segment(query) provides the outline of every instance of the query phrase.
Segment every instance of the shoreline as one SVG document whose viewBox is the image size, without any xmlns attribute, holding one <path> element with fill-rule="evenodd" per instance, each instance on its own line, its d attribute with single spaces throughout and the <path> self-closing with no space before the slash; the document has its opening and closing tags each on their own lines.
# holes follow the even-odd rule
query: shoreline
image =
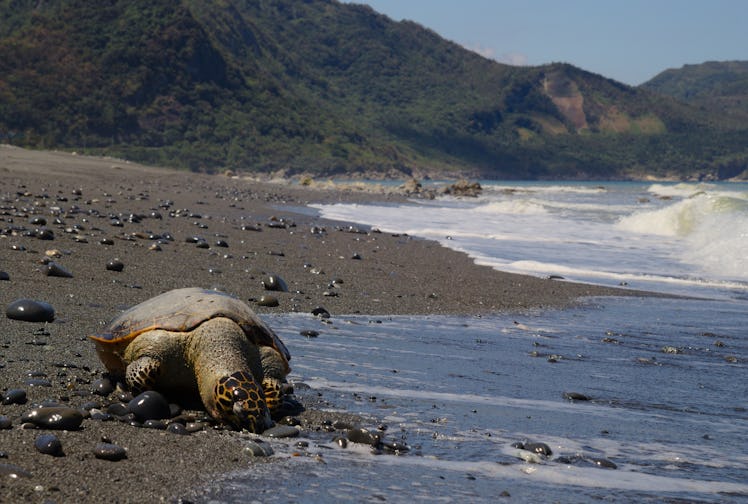
<svg viewBox="0 0 748 504">
<path fill-rule="evenodd" d="M 52 324 L 21 322 L 3 317 L 0 350 L 0 392 L 18 388 L 26 390 L 28 403 L 0 405 L 0 414 L 12 419 L 12 427 L 0 432 L 0 501 L 117 502 L 173 501 L 216 474 L 248 469 L 253 462 L 243 451 L 245 434 L 211 429 L 184 436 L 112 422 L 84 420 L 82 429 L 74 431 L 47 431 L 23 429 L 18 418 L 35 404 L 48 400 L 76 407 L 109 400 L 92 394 L 93 384 L 104 371 L 88 338 L 122 310 L 172 288 L 195 286 L 225 290 L 246 302 L 260 314 L 310 311 L 322 306 L 333 315 L 472 315 L 573 306 L 582 297 L 614 295 L 650 295 L 641 292 L 506 273 L 475 264 L 466 254 L 450 250 L 433 241 L 377 232 L 289 210 L 312 203 L 406 201 L 402 195 L 320 189 L 155 168 L 110 158 L 97 158 L 0 146 L 0 193 L 3 197 L 0 218 L 0 271 L 8 273 L 9 280 L 0 282 L 0 298 L 3 308 L 16 299 L 28 298 L 52 303 L 57 316 Z M 93 458 L 92 447 L 104 438 L 128 449 L 128 457 L 116 463 Z M 313 429 L 345 414 L 330 413 L 311 399 L 301 417 L 306 428 Z M 38 453 L 33 446 L 37 434 L 51 432 L 59 436 L 66 456 L 58 458 Z M 270 274 L 283 278 L 289 292 L 266 292 L 261 283 Z M 72 274 L 69 278 L 45 275 L 45 256 Z M 122 272 L 107 271 L 106 264 L 117 257 L 125 265 Z M 252 301 L 274 295 L 278 307 L 263 307 Z M 12 466 L 32 473 L 30 477 L 9 478 Z"/>
</svg>

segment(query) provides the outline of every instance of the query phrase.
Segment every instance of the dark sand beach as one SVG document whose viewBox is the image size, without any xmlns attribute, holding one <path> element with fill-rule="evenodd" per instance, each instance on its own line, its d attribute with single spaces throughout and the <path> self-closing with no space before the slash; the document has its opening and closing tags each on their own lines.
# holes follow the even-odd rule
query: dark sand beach
<svg viewBox="0 0 748 504">
<path fill-rule="evenodd" d="M 92 158 L 65 153 L 30 151 L 0 145 L 0 270 L 10 278 L 0 282 L 0 392 L 23 388 L 28 396 L 25 404 L 0 405 L 0 414 L 9 418 L 13 425 L 0 431 L 0 502 L 174 502 L 215 475 L 243 469 L 260 462 L 244 452 L 245 439 L 258 436 L 212 428 L 186 436 L 109 421 L 84 420 L 79 431 L 53 431 L 23 428 L 19 417 L 41 401 L 52 401 L 77 408 L 92 401 L 105 405 L 114 399 L 92 394 L 93 384 L 104 370 L 88 337 L 124 309 L 170 289 L 192 286 L 220 289 L 248 302 L 258 313 L 307 312 L 322 306 L 333 316 L 344 314 L 481 314 L 546 307 L 564 307 L 584 296 L 622 293 L 613 289 L 504 273 L 476 265 L 466 255 L 445 249 L 433 242 L 363 229 L 353 233 L 348 224 L 326 221 L 299 209 L 312 202 L 363 201 L 404 198 L 398 194 L 374 194 L 353 190 L 314 189 L 219 175 L 206 175 L 143 166 L 109 158 Z M 51 303 L 56 313 L 53 323 L 14 321 L 5 316 L 5 306 L 22 297 Z M 93 447 L 104 439 L 127 449 L 127 459 L 114 462 L 94 458 Z M 305 411 L 299 415 L 303 428 L 314 429 L 337 416 L 305 402 Z M 41 433 L 55 433 L 63 444 L 64 457 L 40 454 L 33 445 Z M 288 292 L 266 292 L 261 282 L 270 274 L 279 276 L 288 284 Z M 42 261 L 46 256 L 71 273 L 72 277 L 47 276 Z M 278 298 L 278 307 L 260 307 L 253 300 L 269 294 Z M 117 257 L 125 266 L 121 272 L 106 270 L 106 264 Z M 41 216 L 47 224 L 33 222 Z"/>
</svg>

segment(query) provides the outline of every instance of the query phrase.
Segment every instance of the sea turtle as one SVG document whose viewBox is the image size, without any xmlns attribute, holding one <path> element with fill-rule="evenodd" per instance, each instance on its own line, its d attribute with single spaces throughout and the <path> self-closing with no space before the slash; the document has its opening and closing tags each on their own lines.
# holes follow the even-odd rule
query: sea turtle
<svg viewBox="0 0 748 504">
<path fill-rule="evenodd" d="M 169 291 L 130 308 L 112 320 L 103 331 L 90 337 L 95 343 L 99 358 L 112 376 L 123 381 L 132 391 L 157 390 L 176 397 L 196 397 L 197 392 L 206 409 L 213 417 L 238 429 L 245 428 L 253 432 L 261 432 L 273 424 L 269 413 L 281 403 L 281 385 L 289 371 L 290 354 L 281 340 L 245 303 L 226 293 L 198 288 L 183 288 Z"/>
</svg>

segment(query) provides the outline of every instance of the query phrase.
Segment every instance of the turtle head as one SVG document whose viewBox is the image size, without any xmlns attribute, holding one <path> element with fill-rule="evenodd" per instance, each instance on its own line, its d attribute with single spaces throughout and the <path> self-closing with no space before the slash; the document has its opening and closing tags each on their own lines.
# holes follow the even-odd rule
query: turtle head
<svg viewBox="0 0 748 504">
<path fill-rule="evenodd" d="M 263 392 L 250 373 L 240 371 L 219 379 L 215 387 L 213 416 L 229 424 L 238 429 L 245 429 L 254 433 L 260 433 L 273 425 L 264 397 Z"/>
</svg>

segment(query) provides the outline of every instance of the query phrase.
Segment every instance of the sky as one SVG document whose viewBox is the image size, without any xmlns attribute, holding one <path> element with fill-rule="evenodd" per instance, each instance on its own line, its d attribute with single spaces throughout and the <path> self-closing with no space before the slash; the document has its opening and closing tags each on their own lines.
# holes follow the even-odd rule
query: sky
<svg viewBox="0 0 748 504">
<path fill-rule="evenodd" d="M 555 62 L 564 62 L 630 85 L 639 85 L 665 70 L 708 61 L 748 60 L 748 0 L 356 0 L 397 21 L 404 19 L 414 21 L 436 32 L 443 37 L 500 62 L 521 65 L 538 65 Z"/>
</svg>

